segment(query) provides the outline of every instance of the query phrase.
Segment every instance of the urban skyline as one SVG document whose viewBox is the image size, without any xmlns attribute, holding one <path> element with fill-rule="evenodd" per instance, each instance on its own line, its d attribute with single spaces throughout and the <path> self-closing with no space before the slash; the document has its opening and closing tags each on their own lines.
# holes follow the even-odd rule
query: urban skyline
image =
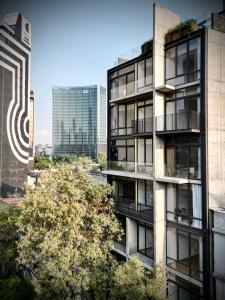
<svg viewBox="0 0 225 300">
<path fill-rule="evenodd" d="M 67 0 L 63 2 L 57 1 L 29 1 L 1 0 L 0 20 L 8 12 L 21 11 L 26 18 L 32 23 L 33 33 L 32 44 L 33 42 L 31 77 L 31 87 L 34 91 L 36 100 L 35 107 L 35 143 L 52 144 L 51 131 L 51 118 L 52 114 L 51 103 L 51 91 L 53 86 L 72 86 L 97 84 L 106 86 L 106 75 L 107 69 L 112 68 L 116 57 L 138 47 L 144 42 L 152 37 L 151 17 L 153 1 L 118 0 L 112 2 L 99 0 L 95 1 L 73 1 Z M 171 9 L 181 16 L 182 20 L 193 17 L 200 17 L 213 11 L 218 11 L 222 9 L 222 0 L 214 1 L 175 1 L 161 0 L 161 4 Z"/>
</svg>

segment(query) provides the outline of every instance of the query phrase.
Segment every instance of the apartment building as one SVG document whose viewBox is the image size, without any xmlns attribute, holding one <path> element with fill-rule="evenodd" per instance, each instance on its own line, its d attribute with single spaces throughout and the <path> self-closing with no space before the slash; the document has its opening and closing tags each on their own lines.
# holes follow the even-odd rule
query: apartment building
<svg viewBox="0 0 225 300">
<path fill-rule="evenodd" d="M 71 87 L 53 87 L 53 154 L 61 153 L 90 156 L 93 158 L 97 158 L 97 153 L 102 152 L 106 152 L 106 134 L 107 130 L 106 117 L 107 117 L 106 110 L 106 90 L 103 86 L 91 85 L 93 86 Z"/>
<path fill-rule="evenodd" d="M 207 19 L 196 25 L 192 32 L 182 34 L 169 39 L 167 32 L 181 23 L 179 16 L 156 3 L 153 8 L 153 39 L 142 46 L 142 51 L 140 55 L 130 60 L 118 59 L 119 64 L 108 71 L 108 169 L 104 173 L 108 175 L 108 181 L 112 184 L 117 213 L 125 233 L 121 242 L 115 242 L 114 250 L 121 259 L 128 259 L 133 256 L 138 256 L 146 268 L 162 263 L 167 266 L 168 294 L 171 299 L 225 299 L 225 265 L 216 273 L 214 263 L 217 243 L 212 244 L 216 234 L 224 234 L 222 226 L 217 233 L 214 217 L 215 212 L 225 207 L 225 52 L 225 12 L 210 15 Z M 216 287 L 220 286 L 220 293 Z"/>
<path fill-rule="evenodd" d="M 27 179 L 29 157 L 32 158 L 30 138 L 31 137 L 33 122 L 29 123 L 30 114 L 29 110 L 30 100 L 30 70 L 31 48 L 31 25 L 20 13 L 13 13 L 5 16 L 0 27 L 0 198 L 15 197 L 19 196 L 23 191 L 24 183 Z"/>
</svg>

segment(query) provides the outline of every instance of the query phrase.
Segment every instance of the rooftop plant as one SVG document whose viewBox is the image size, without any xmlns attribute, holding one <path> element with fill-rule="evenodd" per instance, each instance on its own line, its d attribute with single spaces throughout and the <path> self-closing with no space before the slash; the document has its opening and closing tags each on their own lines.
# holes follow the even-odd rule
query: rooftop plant
<svg viewBox="0 0 225 300">
<path fill-rule="evenodd" d="M 142 54 L 145 55 L 143 54 L 147 54 L 151 52 L 152 52 L 152 40 L 150 40 L 146 41 L 146 42 L 142 44 L 141 49 Z"/>
<path fill-rule="evenodd" d="M 197 30 L 198 30 L 198 25 L 196 20 L 194 19 L 189 19 L 184 22 L 182 22 L 173 28 L 168 31 L 165 36 L 166 43 L 168 43 L 176 40 L 183 36 L 189 35 L 191 33 Z"/>
</svg>

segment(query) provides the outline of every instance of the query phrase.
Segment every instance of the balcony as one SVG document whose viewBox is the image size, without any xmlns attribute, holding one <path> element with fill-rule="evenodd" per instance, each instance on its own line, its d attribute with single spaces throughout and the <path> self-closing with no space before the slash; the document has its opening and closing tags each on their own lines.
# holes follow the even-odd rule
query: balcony
<svg viewBox="0 0 225 300">
<path fill-rule="evenodd" d="M 135 162 L 116 161 L 108 161 L 108 170 L 120 171 L 135 172 Z"/>
<path fill-rule="evenodd" d="M 153 224 L 153 207 L 141 204 L 138 204 L 136 210 L 136 205 L 135 200 L 131 200 L 123 197 L 114 197 L 116 196 L 112 197 L 115 199 L 115 206 L 118 212 L 127 216 L 133 217 L 140 220 Z"/>
<path fill-rule="evenodd" d="M 198 133 L 200 130 L 200 113 L 193 111 L 189 111 L 191 112 L 183 112 L 172 114 L 165 115 L 156 117 L 156 130 L 158 135 L 163 134 L 175 133 L 184 132 L 194 132 Z"/>
<path fill-rule="evenodd" d="M 123 243 L 121 240 L 120 242 L 114 241 L 113 244 L 113 250 L 122 255 L 125 255 L 126 257 L 126 243 Z"/>
<path fill-rule="evenodd" d="M 118 101 L 118 100 L 131 98 L 143 93 L 147 93 L 152 91 L 152 85 L 148 85 L 142 86 L 142 84 L 143 78 L 142 80 L 134 81 L 131 82 L 121 86 L 112 88 L 110 91 L 111 98 L 110 99 L 111 102 Z M 146 80 L 151 80 L 152 76 L 150 78 L 150 75 L 148 79 L 146 76 Z"/>
<path fill-rule="evenodd" d="M 136 120 L 136 132 L 137 134 L 141 134 L 152 133 L 153 131 L 153 117 L 149 117 L 145 118 Z"/>
<path fill-rule="evenodd" d="M 165 176 L 177 178 L 183 178 L 195 180 L 199 180 L 201 179 L 200 168 L 199 166 L 194 166 L 186 167 L 177 165 L 172 167 L 170 167 L 166 165 L 165 168 Z"/>
<path fill-rule="evenodd" d="M 113 161 L 108 161 L 107 168 L 107 170 L 105 170 L 101 173 L 108 175 L 122 176 L 124 177 L 141 179 L 152 180 L 153 178 L 153 165 L 148 164 L 144 163 L 133 162 Z"/>
<path fill-rule="evenodd" d="M 136 120 L 132 120 L 131 123 L 131 127 L 119 128 L 111 128 L 111 137 L 120 136 L 134 135 L 139 134 L 137 135 L 151 134 L 153 131 L 153 117 L 147 117 L 149 118 L 144 118 Z"/>
</svg>

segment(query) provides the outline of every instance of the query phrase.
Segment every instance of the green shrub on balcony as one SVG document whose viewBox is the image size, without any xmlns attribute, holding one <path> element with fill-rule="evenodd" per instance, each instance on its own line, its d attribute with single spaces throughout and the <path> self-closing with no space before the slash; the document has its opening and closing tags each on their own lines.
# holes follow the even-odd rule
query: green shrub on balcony
<svg viewBox="0 0 225 300">
<path fill-rule="evenodd" d="M 165 40 L 166 44 L 169 43 L 173 42 L 180 38 L 184 36 L 186 36 L 195 31 L 198 30 L 198 26 L 197 21 L 193 19 L 190 19 L 186 21 L 181 23 L 175 27 L 171 29 L 167 32 L 165 36 Z"/>
<path fill-rule="evenodd" d="M 142 56 L 143 55 L 145 55 L 152 52 L 152 40 L 149 40 L 142 44 L 141 49 Z"/>
</svg>

